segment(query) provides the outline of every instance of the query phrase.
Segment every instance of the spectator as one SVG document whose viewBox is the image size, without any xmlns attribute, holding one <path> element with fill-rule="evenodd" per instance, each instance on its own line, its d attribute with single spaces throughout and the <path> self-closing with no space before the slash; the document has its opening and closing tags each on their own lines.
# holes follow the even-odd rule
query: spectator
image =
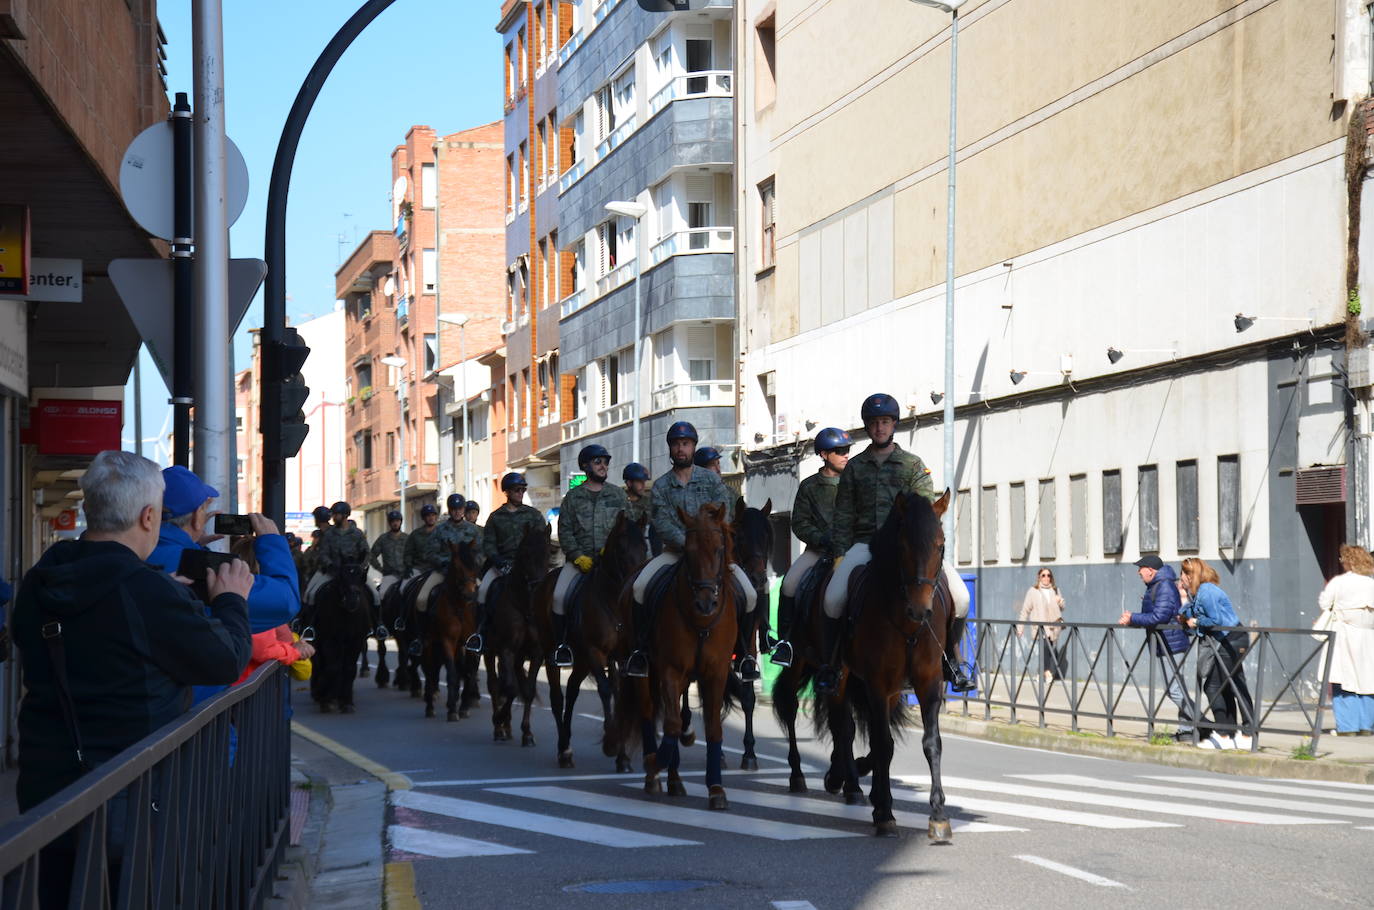
<svg viewBox="0 0 1374 910">
<path fill-rule="evenodd" d="M 309 679 L 309 663 L 314 653 L 313 646 L 294 635 L 288 625 L 283 624 L 274 628 L 259 632 L 254 632 L 252 636 L 252 654 L 248 665 L 237 682 L 243 683 L 259 666 L 270 661 L 277 661 L 295 669 L 297 664 L 304 664 L 306 668 L 304 677 L 294 672 L 296 679 Z M 235 537 L 230 550 L 248 565 L 250 572 L 256 576 L 259 572 L 259 564 L 254 553 L 255 537 Z M 203 690 L 211 687 L 197 687 L 198 701 Z M 212 687 L 211 694 L 220 687 Z M 252 609 L 250 600 L 250 622 Z M 288 715 L 290 710 L 288 698 Z"/>
<path fill-rule="evenodd" d="M 1155 555 L 1147 554 L 1135 562 L 1139 576 L 1145 587 L 1140 612 L 1123 611 L 1118 621 L 1119 625 L 1145 628 L 1148 636 L 1154 639 L 1156 655 L 1160 663 L 1169 696 L 1179 710 L 1179 727 L 1175 734 L 1176 740 L 1191 739 L 1197 719 L 1197 709 L 1182 684 L 1181 663 L 1189 645 L 1189 636 L 1182 628 L 1158 629 L 1157 626 L 1176 623 L 1181 610 L 1176 574 Z"/>
<path fill-rule="evenodd" d="M 1040 641 L 1042 657 L 1042 672 L 1046 683 L 1062 678 L 1063 655 L 1057 649 L 1057 642 L 1063 628 L 1062 624 L 1064 600 L 1057 587 L 1052 571 L 1048 568 L 1043 568 L 1038 572 L 1036 585 L 1027 591 L 1018 615 L 1018 622 L 1031 622 L 1054 623 L 1054 625 L 1037 626 L 1033 629 L 1032 638 Z M 1023 628 L 1017 625 L 1017 637 L 1023 637 Z"/>
<path fill-rule="evenodd" d="M 1374 577 L 1374 557 L 1362 547 L 1342 545 L 1339 552 L 1339 563 L 1345 571 L 1331 579 L 1319 596 L 1318 603 L 1322 612 L 1316 627 L 1329 629 L 1335 633 L 1331 643 L 1330 679 L 1332 690 L 1332 706 L 1338 736 L 1367 735 L 1374 733 Z"/>
<path fill-rule="evenodd" d="M 1208 640 L 1199 643 L 1199 673 L 1215 722 L 1221 726 L 1198 744 L 1201 749 L 1251 749 L 1253 729 L 1253 704 L 1248 691 L 1239 652 L 1223 627 L 1237 627 L 1240 623 L 1229 598 L 1219 586 L 1220 578 L 1212 567 L 1199 558 L 1190 557 L 1183 560 L 1180 586 L 1187 594 L 1190 603 L 1181 610 L 1184 624 Z M 1237 724 L 1238 715 L 1242 721 L 1242 730 L 1233 732 L 1227 729 Z"/>
</svg>

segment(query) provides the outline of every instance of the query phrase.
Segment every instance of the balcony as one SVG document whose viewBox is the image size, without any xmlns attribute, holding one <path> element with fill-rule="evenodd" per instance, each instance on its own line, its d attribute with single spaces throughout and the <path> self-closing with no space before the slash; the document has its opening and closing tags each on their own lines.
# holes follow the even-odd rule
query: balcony
<svg viewBox="0 0 1374 910">
<path fill-rule="evenodd" d="M 401 296 L 397 298 L 396 309 L 396 315 L 398 322 L 404 322 L 408 320 L 409 304 L 410 300 L 408 296 Z"/>
<path fill-rule="evenodd" d="M 593 14 L 593 27 L 600 24 L 622 0 L 604 0 L 601 4 L 594 9 Z"/>
<path fill-rule="evenodd" d="M 567 442 L 577 439 L 586 433 L 588 420 L 586 416 L 582 416 L 566 422 L 561 425 L 561 438 L 563 442 Z"/>
<path fill-rule="evenodd" d="M 394 230 L 394 235 L 399 246 L 403 248 L 407 245 L 408 235 L 408 220 L 403 212 L 398 215 L 396 224 Z"/>
<path fill-rule="evenodd" d="M 667 236 L 652 247 L 650 251 L 650 268 L 673 256 L 691 253 L 726 253 L 731 254 L 735 251 L 734 232 L 733 227 L 706 227 L 681 230 Z"/>
<path fill-rule="evenodd" d="M 714 380 L 710 381 L 694 381 L 671 384 L 654 391 L 652 398 L 652 410 L 656 412 L 686 407 L 732 407 L 735 403 L 734 384 L 733 380 Z"/>
<path fill-rule="evenodd" d="M 635 114 L 631 115 L 595 147 L 594 159 L 600 161 L 606 157 L 637 129 L 637 118 Z"/>
<path fill-rule="evenodd" d="M 560 194 L 564 192 L 585 174 L 587 167 L 587 159 L 583 158 L 570 166 L 558 179 L 558 190 Z"/>
<path fill-rule="evenodd" d="M 559 311 L 560 319 L 566 318 L 586 306 L 589 301 L 588 296 L 585 289 L 581 289 L 562 299 L 559 303 Z"/>
<path fill-rule="evenodd" d="M 633 402 L 627 401 L 618 403 L 602 410 L 597 413 L 597 431 L 608 429 L 629 422 L 633 415 Z"/>
<path fill-rule="evenodd" d="M 688 73 L 674 77 L 649 100 L 649 117 L 651 118 L 673 101 L 697 98 L 726 98 L 732 96 L 733 75 L 731 71 L 723 70 L 713 70 Z"/>
<path fill-rule="evenodd" d="M 595 282 L 593 299 L 602 297 L 629 282 L 634 274 L 634 259 L 615 268 Z"/>
</svg>

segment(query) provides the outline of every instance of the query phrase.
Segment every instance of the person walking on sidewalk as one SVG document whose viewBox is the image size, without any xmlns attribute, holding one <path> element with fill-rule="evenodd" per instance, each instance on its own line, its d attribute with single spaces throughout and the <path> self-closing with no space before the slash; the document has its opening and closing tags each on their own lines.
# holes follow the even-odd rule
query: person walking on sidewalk
<svg viewBox="0 0 1374 910">
<path fill-rule="evenodd" d="M 1206 640 L 1199 641 L 1199 672 L 1214 721 L 1221 727 L 1199 743 L 1201 749 L 1251 749 L 1253 730 L 1253 703 L 1246 684 L 1240 654 L 1223 627 L 1233 627 L 1241 625 L 1231 602 L 1219 585 L 1220 578 L 1213 568 L 1200 558 L 1190 557 L 1182 561 L 1181 586 L 1190 600 L 1182 609 L 1183 623 Z M 1241 720 L 1240 730 L 1232 731 L 1238 716 Z"/>
<path fill-rule="evenodd" d="M 1046 567 L 1039 570 L 1036 584 L 1026 592 L 1018 616 L 1018 622 L 1054 623 L 1054 625 L 1035 626 L 1032 631 L 1032 641 L 1039 640 L 1042 654 L 1042 671 L 1046 684 L 1063 676 L 1063 656 L 1057 648 L 1057 643 L 1063 629 L 1062 625 L 1064 600 L 1057 587 L 1051 570 Z M 1019 624 L 1016 631 L 1018 638 L 1024 637 L 1024 628 Z"/>
<path fill-rule="evenodd" d="M 1181 611 L 1181 601 L 1177 587 L 1177 575 L 1157 555 L 1148 554 L 1135 561 L 1138 575 L 1145 586 L 1140 612 L 1123 611 L 1118 621 L 1119 625 L 1145 628 L 1148 636 L 1154 638 L 1156 654 L 1163 672 L 1169 697 L 1178 708 L 1179 726 L 1174 738 L 1181 740 L 1191 737 L 1198 717 L 1196 706 L 1187 693 L 1182 680 L 1181 665 L 1189 645 L 1189 636 L 1182 628 L 1158 629 L 1158 626 L 1175 623 Z"/>
<path fill-rule="evenodd" d="M 1331 640 L 1330 682 L 1332 689 L 1332 706 L 1338 736 L 1369 735 L 1374 732 L 1374 576 L 1374 557 L 1362 547 L 1342 545 L 1339 552 L 1339 563 L 1345 571 L 1328 582 L 1317 601 L 1322 612 L 1315 627 L 1328 629 L 1336 633 Z"/>
</svg>

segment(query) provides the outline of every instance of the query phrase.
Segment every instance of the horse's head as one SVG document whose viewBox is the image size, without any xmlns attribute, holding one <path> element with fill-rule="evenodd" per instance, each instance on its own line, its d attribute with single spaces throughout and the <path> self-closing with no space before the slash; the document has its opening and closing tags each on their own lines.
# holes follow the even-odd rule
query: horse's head
<svg viewBox="0 0 1374 910">
<path fill-rule="evenodd" d="M 773 540 L 773 531 L 769 516 L 771 512 L 771 497 L 762 508 L 747 507 L 742 499 L 737 501 L 732 526 L 734 538 L 733 556 L 734 562 L 742 567 L 756 589 L 762 590 L 767 584 L 768 562 L 772 552 Z"/>
<path fill-rule="evenodd" d="M 891 512 L 872 543 L 873 565 L 883 571 L 896 572 L 908 620 L 919 622 L 929 618 L 933 610 L 936 585 L 943 571 L 945 537 L 940 519 L 946 513 L 951 494 L 948 489 L 933 504 L 917 493 L 900 494 L 895 500 Z"/>
<path fill-rule="evenodd" d="M 480 564 L 478 550 L 470 540 L 460 543 L 449 542 L 451 557 L 445 579 L 446 583 L 459 599 L 465 601 L 475 600 L 480 578 Z"/>
<path fill-rule="evenodd" d="M 551 550 L 550 541 L 551 531 L 547 524 L 530 527 L 522 538 L 514 558 L 514 570 L 523 574 L 531 585 L 540 581 L 548 570 Z"/>
<path fill-rule="evenodd" d="M 646 516 L 636 520 L 631 520 L 626 512 L 620 512 L 617 517 L 604 545 L 603 563 L 613 568 L 619 578 L 626 578 L 648 560 L 648 548 L 646 534 L 648 520 Z"/>
<path fill-rule="evenodd" d="M 696 516 L 690 515 L 679 506 L 678 513 L 685 531 L 684 556 L 688 582 L 692 585 L 694 606 L 700 615 L 710 615 L 719 609 L 725 583 L 732 543 L 726 508 L 723 504 L 707 503 L 701 507 Z"/>
</svg>

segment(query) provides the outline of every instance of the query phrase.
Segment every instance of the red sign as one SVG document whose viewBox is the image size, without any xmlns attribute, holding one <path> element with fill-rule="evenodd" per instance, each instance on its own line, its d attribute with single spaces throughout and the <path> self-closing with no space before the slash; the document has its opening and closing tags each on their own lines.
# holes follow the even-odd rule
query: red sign
<svg viewBox="0 0 1374 910">
<path fill-rule="evenodd" d="M 75 530 L 77 515 L 76 510 L 72 509 L 65 509 L 52 519 L 52 528 L 57 531 L 70 531 Z"/>
<path fill-rule="evenodd" d="M 121 449 L 122 401 L 105 401 L 41 399 L 31 411 L 31 426 L 25 441 L 36 444 L 39 454 L 56 455 L 94 455 L 105 450 Z"/>
</svg>

